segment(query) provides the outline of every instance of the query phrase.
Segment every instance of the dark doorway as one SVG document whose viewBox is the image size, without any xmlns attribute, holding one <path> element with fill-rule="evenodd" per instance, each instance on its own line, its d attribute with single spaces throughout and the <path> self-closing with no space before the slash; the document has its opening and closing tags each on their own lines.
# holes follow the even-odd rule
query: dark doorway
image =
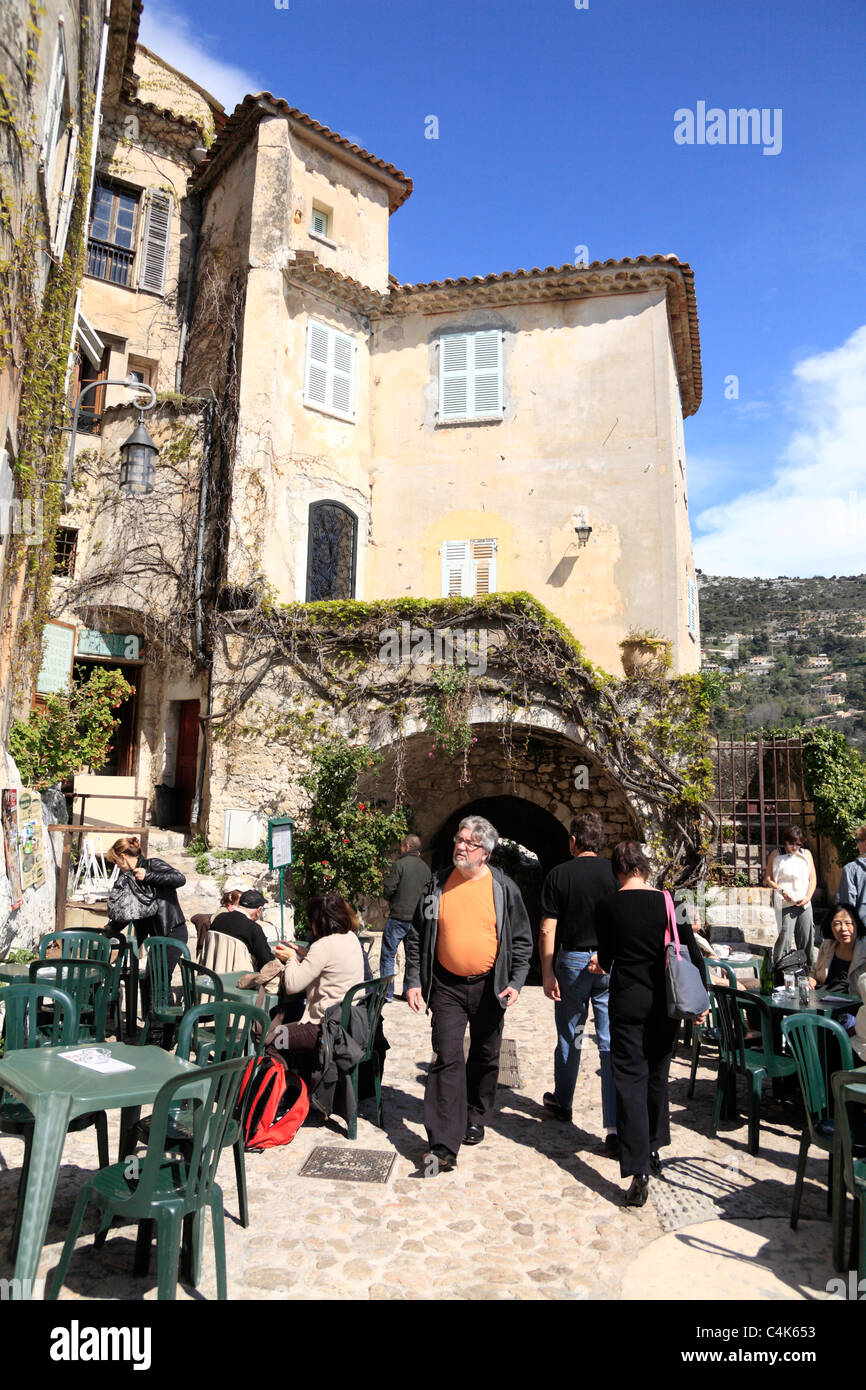
<svg viewBox="0 0 866 1390">
<path fill-rule="evenodd" d="M 186 700 L 180 702 L 175 774 L 175 789 L 178 823 L 185 826 L 189 824 L 191 808 L 195 793 L 198 757 L 199 722 L 200 700 Z"/>
<path fill-rule="evenodd" d="M 523 847 L 535 856 L 535 862 L 521 860 L 520 856 L 508 847 L 497 848 L 491 862 L 503 868 L 518 884 L 529 916 L 535 945 L 530 979 L 540 978 L 537 948 L 541 916 L 540 903 L 541 886 L 548 872 L 569 857 L 569 831 L 553 814 L 521 797 L 504 795 L 480 798 L 466 803 L 451 813 L 432 838 L 430 845 L 430 862 L 434 869 L 445 867 L 452 859 L 454 836 L 460 821 L 470 815 L 482 816 L 492 823 L 502 838 Z"/>
<path fill-rule="evenodd" d="M 119 721 L 105 764 L 100 768 L 91 770 L 101 776 L 132 776 L 135 772 L 138 685 L 142 663 L 129 664 L 76 657 L 73 678 L 77 684 L 86 683 L 95 667 L 111 666 L 117 668 L 132 687 L 132 692 L 122 703 L 116 712 Z"/>
</svg>

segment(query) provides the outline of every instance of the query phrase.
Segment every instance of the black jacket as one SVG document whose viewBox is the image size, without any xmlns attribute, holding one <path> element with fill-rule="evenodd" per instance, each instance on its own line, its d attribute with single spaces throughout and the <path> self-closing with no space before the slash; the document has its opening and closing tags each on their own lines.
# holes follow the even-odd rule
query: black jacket
<svg viewBox="0 0 866 1390">
<path fill-rule="evenodd" d="M 157 913 L 160 924 L 160 934 L 167 935 L 175 928 L 185 923 L 185 917 L 177 897 L 177 888 L 185 885 L 186 880 L 183 874 L 158 858 L 145 859 L 140 855 L 137 866 L 146 870 L 143 883 L 153 889 L 157 902 Z"/>
<path fill-rule="evenodd" d="M 519 888 L 503 871 L 491 866 L 498 947 L 493 973 L 495 991 L 498 997 L 509 985 L 519 991 L 525 982 L 529 969 L 533 946 L 530 922 Z M 421 986 L 424 1002 L 429 1004 L 436 953 L 439 905 L 443 888 L 454 870 L 453 865 L 439 871 L 434 875 L 429 891 L 422 896 L 416 909 L 412 926 L 404 941 L 406 958 L 405 989 Z M 501 1007 L 506 1008 L 505 1001 L 500 999 Z"/>
<path fill-rule="evenodd" d="M 366 1008 L 354 1005 L 350 1010 L 348 1028 L 342 1026 L 342 1004 L 335 1004 L 324 1014 L 317 1058 L 311 1076 L 309 1091 L 311 1101 L 327 1118 L 334 1110 L 349 1122 L 355 1111 L 355 1100 L 353 1088 L 349 1082 L 349 1074 L 364 1054 L 369 1041 L 369 1020 Z"/>
</svg>

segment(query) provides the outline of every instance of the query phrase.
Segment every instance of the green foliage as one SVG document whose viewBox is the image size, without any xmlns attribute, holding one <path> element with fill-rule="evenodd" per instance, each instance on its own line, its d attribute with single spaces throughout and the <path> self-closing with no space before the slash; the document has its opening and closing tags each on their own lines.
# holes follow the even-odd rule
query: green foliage
<svg viewBox="0 0 866 1390">
<path fill-rule="evenodd" d="M 377 765 L 381 759 L 365 747 L 353 747 L 341 740 L 333 740 L 312 752 L 313 769 L 301 782 L 312 798 L 302 827 L 295 836 L 292 871 L 296 924 L 305 925 L 310 896 L 326 892 L 337 892 L 354 908 L 361 897 L 381 895 L 384 873 L 394 848 L 409 830 L 410 814 L 403 806 L 388 811 L 383 804 L 358 800 L 357 787 L 359 777 Z"/>
<path fill-rule="evenodd" d="M 222 860 L 227 860 L 233 862 L 238 862 L 247 860 L 264 863 L 268 863 L 268 851 L 267 842 L 264 841 L 252 849 L 220 850 L 218 856 Z"/>
<path fill-rule="evenodd" d="M 114 712 L 132 692 L 132 688 L 118 669 L 108 667 L 93 669 L 88 681 L 73 687 L 68 696 L 46 695 L 43 704 L 31 711 L 27 721 L 15 720 L 10 730 L 9 747 L 26 785 L 38 788 L 50 786 L 88 767 L 98 769 L 104 764 L 119 718 Z"/>
<path fill-rule="evenodd" d="M 6 958 L 6 963 L 11 964 L 28 964 L 38 958 L 38 951 L 28 948 L 14 948 L 8 954 Z"/>
<path fill-rule="evenodd" d="M 854 835 L 857 826 L 866 822 L 866 763 L 860 754 L 848 745 L 843 735 L 837 731 L 828 729 L 805 730 L 803 737 L 804 774 L 807 792 L 814 804 L 816 829 L 830 838 L 843 862 L 856 858 L 858 852 Z"/>
<path fill-rule="evenodd" d="M 195 869 L 196 873 L 202 876 L 207 876 L 210 872 L 210 859 L 207 853 L 196 855 L 195 862 Z"/>
<path fill-rule="evenodd" d="M 425 700 L 425 715 L 428 726 L 434 737 L 431 753 L 437 752 L 452 756 L 465 754 L 476 740 L 473 736 L 469 715 L 471 700 L 471 679 L 468 669 L 462 666 L 435 668 L 430 677 L 435 690 Z"/>
<path fill-rule="evenodd" d="M 186 847 L 186 853 L 193 856 L 199 856 L 208 852 L 207 840 L 200 834 L 192 839 Z"/>
</svg>

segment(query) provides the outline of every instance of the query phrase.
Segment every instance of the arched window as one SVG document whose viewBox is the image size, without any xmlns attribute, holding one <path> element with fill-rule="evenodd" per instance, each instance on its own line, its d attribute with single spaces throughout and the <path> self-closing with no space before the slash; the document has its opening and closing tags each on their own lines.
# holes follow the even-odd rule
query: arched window
<svg viewBox="0 0 866 1390">
<path fill-rule="evenodd" d="M 311 504 L 309 514 L 308 560 L 306 594 L 306 602 L 331 599 L 350 599 L 354 597 L 357 536 L 357 517 L 339 502 L 327 501 Z"/>
</svg>

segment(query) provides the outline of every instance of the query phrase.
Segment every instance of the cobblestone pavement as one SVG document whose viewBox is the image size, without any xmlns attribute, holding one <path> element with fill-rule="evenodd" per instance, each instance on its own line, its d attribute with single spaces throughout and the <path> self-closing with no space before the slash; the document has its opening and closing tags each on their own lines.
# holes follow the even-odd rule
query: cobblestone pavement
<svg viewBox="0 0 866 1390">
<path fill-rule="evenodd" d="M 352 1148 L 339 1121 L 305 1125 L 290 1146 L 246 1156 L 252 1225 L 240 1227 L 231 1155 L 223 1159 L 229 1294 L 232 1299 L 605 1299 L 659 1297 L 659 1288 L 700 1289 L 721 1299 L 743 1296 L 743 1266 L 753 1272 L 754 1297 L 778 1298 L 822 1297 L 833 1274 L 825 1202 L 826 1158 L 810 1158 L 800 1227 L 791 1233 L 786 1216 L 795 1170 L 798 1137 L 790 1108 L 765 1100 L 758 1158 L 746 1152 L 746 1125 L 723 1125 L 718 1140 L 708 1138 L 715 1070 L 709 1053 L 699 1072 L 695 1099 L 687 1100 L 688 1057 L 681 1047 L 672 1067 L 671 1184 L 650 1182 L 660 1197 L 639 1210 L 623 1209 L 619 1166 L 603 1152 L 598 1056 L 590 1027 L 575 1102 L 574 1126 L 547 1117 L 540 1098 L 552 1086 L 553 1010 L 539 987 L 528 986 L 506 1020 L 506 1034 L 516 1041 L 521 1078 L 519 1091 L 500 1086 L 497 1111 L 482 1145 L 461 1151 L 456 1171 L 425 1179 L 421 1098 L 430 1052 L 429 1020 L 398 1001 L 385 1008 L 385 1028 L 390 1044 L 383 1087 L 386 1129 L 375 1127 L 371 1102 L 363 1107 L 356 1146 L 397 1153 L 390 1180 L 380 1185 L 301 1177 L 298 1171 L 314 1146 Z M 131 1276 L 135 1229 L 115 1227 L 101 1252 L 91 1246 L 96 1219 L 92 1208 L 62 1293 L 64 1299 L 156 1298 L 155 1256 L 147 1279 Z M 39 1276 L 44 1277 L 56 1264 L 76 1192 L 96 1163 L 95 1132 L 69 1135 Z M 22 1150 L 20 1139 L 0 1137 L 0 1221 L 10 1230 Z M 200 1290 L 179 1286 L 177 1298 L 216 1297 L 210 1230 Z M 116 1153 L 117 1115 L 109 1116 L 112 1153 Z M 4 1259 L 0 1278 L 13 1273 Z"/>
</svg>

